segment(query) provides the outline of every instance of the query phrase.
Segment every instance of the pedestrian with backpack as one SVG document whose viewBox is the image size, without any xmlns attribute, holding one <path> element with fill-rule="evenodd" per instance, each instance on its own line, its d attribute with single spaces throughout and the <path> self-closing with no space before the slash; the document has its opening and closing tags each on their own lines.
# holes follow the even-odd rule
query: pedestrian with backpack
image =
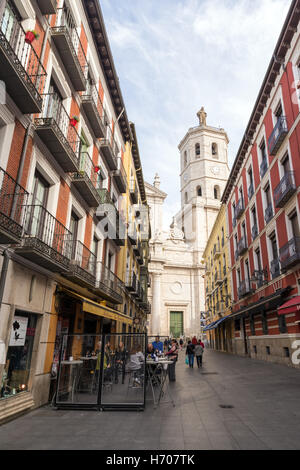
<svg viewBox="0 0 300 470">
<path fill-rule="evenodd" d="M 198 368 L 201 367 L 202 367 L 202 358 L 204 349 L 202 345 L 203 344 L 200 339 L 197 344 L 195 346 L 195 352 L 197 363 Z"/>
<path fill-rule="evenodd" d="M 193 368 L 194 361 L 195 349 L 195 345 L 190 341 L 188 341 L 188 344 L 186 350 L 186 354 L 188 357 L 189 368 Z"/>
</svg>

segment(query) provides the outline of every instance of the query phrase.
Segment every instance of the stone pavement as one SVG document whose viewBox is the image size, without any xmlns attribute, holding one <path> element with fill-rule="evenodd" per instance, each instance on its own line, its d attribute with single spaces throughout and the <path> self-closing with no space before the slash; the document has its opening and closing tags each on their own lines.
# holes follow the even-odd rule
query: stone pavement
<svg viewBox="0 0 300 470">
<path fill-rule="evenodd" d="M 178 450 L 189 449 L 193 450 L 236 449 L 248 450 L 269 449 L 300 449 L 300 371 L 284 366 L 207 350 L 204 354 L 203 368 L 199 370 L 195 364 L 192 370 L 184 363 L 185 355 L 182 351 L 176 367 L 177 381 L 170 385 L 176 404 L 174 409 L 171 403 L 163 403 L 155 410 L 149 401 L 144 412 L 92 411 L 75 411 L 56 410 L 48 406 L 42 407 L 0 427 L 0 450 L 95 450 L 99 449 L 114 450 Z M 223 408 L 219 405 L 232 406 L 232 408 Z"/>
</svg>

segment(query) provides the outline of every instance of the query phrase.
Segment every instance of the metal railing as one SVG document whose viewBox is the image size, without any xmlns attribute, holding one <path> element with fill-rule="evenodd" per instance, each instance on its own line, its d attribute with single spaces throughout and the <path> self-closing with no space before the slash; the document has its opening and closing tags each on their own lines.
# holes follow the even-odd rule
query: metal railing
<svg viewBox="0 0 300 470">
<path fill-rule="evenodd" d="M 85 91 L 81 94 L 82 101 L 92 101 L 94 104 L 97 110 L 99 117 L 104 125 L 107 125 L 107 116 L 103 106 L 103 103 L 99 94 L 99 92 L 95 84 L 92 84 L 88 79 L 87 82 L 87 87 Z"/>
<path fill-rule="evenodd" d="M 116 160 L 117 157 L 119 153 L 119 148 L 114 138 L 114 136 L 110 127 L 108 126 L 106 126 L 106 135 L 105 139 L 100 139 L 100 143 L 102 144 L 106 144 L 110 147 L 115 160 Z"/>
<path fill-rule="evenodd" d="M 30 205 L 27 206 L 24 230 L 25 236 L 24 241 L 26 246 L 30 243 L 31 246 L 35 247 L 39 250 L 45 251 L 43 247 L 48 247 L 67 258 L 71 260 L 73 243 L 72 240 L 72 235 L 70 231 L 41 205 Z M 33 239 L 38 240 L 35 242 L 29 242 L 28 239 Z"/>
<path fill-rule="evenodd" d="M 238 294 L 239 298 L 240 298 L 251 293 L 252 291 L 251 287 L 251 283 L 250 283 L 249 279 L 244 279 L 246 280 L 241 281 L 240 285 L 238 288 Z"/>
<path fill-rule="evenodd" d="M 7 227 L 11 226 L 9 220 L 17 223 L 20 228 L 23 226 L 25 214 L 26 205 L 28 200 L 28 192 L 13 179 L 5 170 L 0 167 L 0 206 L 1 222 L 1 226 Z"/>
<path fill-rule="evenodd" d="M 247 241 L 246 237 L 243 236 L 238 242 L 238 254 L 239 256 L 243 254 L 246 250 L 247 252 Z"/>
<path fill-rule="evenodd" d="M 300 237 L 294 237 L 288 241 L 289 242 L 279 249 L 279 257 L 282 269 L 285 269 L 290 266 L 296 263 L 300 260 Z"/>
<path fill-rule="evenodd" d="M 273 215 L 273 210 L 271 202 L 267 207 L 265 211 L 265 222 L 267 223 L 272 219 Z"/>
<path fill-rule="evenodd" d="M 121 173 L 120 174 L 120 175 L 123 179 L 126 186 L 127 182 L 127 174 L 121 157 L 118 157 L 117 160 L 117 167 L 118 169 L 114 171 Z"/>
<path fill-rule="evenodd" d="M 235 208 L 235 214 L 234 212 L 235 219 L 237 219 L 241 216 L 244 211 L 245 208 L 244 203 L 244 199 L 242 198 L 240 198 Z"/>
<path fill-rule="evenodd" d="M 90 275 L 96 278 L 96 262 L 97 260 L 95 254 L 90 251 L 82 242 L 78 241 L 72 240 L 72 258 L 71 256 L 73 267 L 74 265 L 78 268 L 85 271 Z"/>
<path fill-rule="evenodd" d="M 78 171 L 76 172 L 71 173 L 72 178 L 81 178 L 83 179 L 88 178 L 96 190 L 99 187 L 98 174 L 95 170 L 95 167 L 93 162 L 88 152 L 82 152 L 81 154 L 80 152 Z M 97 193 L 99 195 L 98 190 Z"/>
<path fill-rule="evenodd" d="M 294 171 L 289 171 L 284 174 L 284 175 L 280 182 L 277 186 L 274 191 L 274 202 L 276 207 L 282 207 L 289 198 L 296 190 Z"/>
<path fill-rule="evenodd" d="M 87 78 L 88 66 L 87 59 L 79 36 L 77 31 L 75 22 L 71 13 L 70 10 L 64 7 L 62 8 L 58 8 L 56 12 L 55 24 L 51 28 L 54 33 L 66 30 L 68 34 L 69 38 L 69 45 L 72 47 L 74 56 L 76 56 L 78 60 L 83 75 Z"/>
<path fill-rule="evenodd" d="M 10 56 L 13 56 L 13 60 L 18 71 L 24 81 L 31 86 L 32 84 L 40 96 L 43 92 L 47 74 L 33 46 L 25 42 L 26 33 L 19 21 L 15 12 L 15 11 L 9 1 L 4 0 L 4 4 L 0 5 L 0 12 L 1 16 L 0 21 L 0 42 Z"/>
<path fill-rule="evenodd" d="M 75 155 L 77 160 L 79 159 L 80 137 L 75 127 L 70 124 L 70 117 L 65 108 L 59 96 L 55 93 L 48 93 L 43 95 L 43 105 L 41 114 L 39 118 L 35 119 L 36 125 L 50 125 L 54 122 L 57 129 L 60 133 Z"/>
<path fill-rule="evenodd" d="M 270 155 L 276 155 L 277 152 L 281 144 L 288 132 L 288 130 L 287 121 L 285 116 L 280 116 L 268 140 L 268 146 Z"/>
<path fill-rule="evenodd" d="M 123 284 L 121 280 L 107 267 L 99 260 L 97 263 L 97 271 L 96 286 L 101 289 L 101 286 L 104 286 L 110 294 L 115 296 L 122 297 L 123 287 L 122 289 Z"/>
</svg>

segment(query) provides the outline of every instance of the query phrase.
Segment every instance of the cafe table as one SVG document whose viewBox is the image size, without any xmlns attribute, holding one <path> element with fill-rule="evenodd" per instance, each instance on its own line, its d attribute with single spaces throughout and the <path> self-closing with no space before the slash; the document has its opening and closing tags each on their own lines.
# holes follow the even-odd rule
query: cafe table
<svg viewBox="0 0 300 470">
<path fill-rule="evenodd" d="M 174 362 L 165 358 L 161 358 L 156 361 L 152 359 L 146 359 L 146 364 L 148 375 L 153 397 L 154 407 L 155 409 L 160 404 L 162 396 L 168 394 L 171 403 L 175 406 L 174 400 L 172 398 L 169 388 L 169 384 L 167 379 L 168 373 L 168 366 Z M 158 398 L 155 397 L 155 392 L 154 387 L 157 386 L 158 394 Z"/>
<path fill-rule="evenodd" d="M 71 383 L 71 392 L 72 404 L 74 401 L 74 396 L 80 375 L 80 367 L 83 363 L 83 361 L 81 360 L 73 360 L 71 361 L 67 360 L 63 360 L 62 362 L 61 360 L 61 365 L 70 366 L 69 381 L 68 390 L 70 386 L 70 381 Z"/>
</svg>

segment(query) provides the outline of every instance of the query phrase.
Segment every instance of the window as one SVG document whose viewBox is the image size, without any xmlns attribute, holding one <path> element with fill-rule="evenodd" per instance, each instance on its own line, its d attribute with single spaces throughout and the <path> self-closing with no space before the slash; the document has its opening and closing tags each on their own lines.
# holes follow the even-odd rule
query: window
<svg viewBox="0 0 300 470">
<path fill-rule="evenodd" d="M 289 219 L 293 238 L 299 238 L 300 236 L 299 226 L 297 213 L 295 209 L 291 215 L 289 215 Z"/>
<path fill-rule="evenodd" d="M 266 148 L 265 141 L 264 139 L 263 139 L 260 145 L 260 151 L 261 157 L 261 161 L 267 160 Z"/>
<path fill-rule="evenodd" d="M 250 323 L 251 335 L 254 336 L 255 336 L 255 326 L 254 315 L 251 315 L 250 319 Z"/>
<path fill-rule="evenodd" d="M 15 395 L 20 392 L 28 390 L 30 379 L 31 366 L 35 336 L 37 321 L 37 315 L 16 310 L 10 334 L 9 344 L 2 379 L 2 385 L 0 389 L 0 398 L 8 398 Z"/>
<path fill-rule="evenodd" d="M 197 189 L 197 195 L 198 197 L 202 197 L 202 190 L 201 186 L 198 186 Z"/>
<path fill-rule="evenodd" d="M 218 153 L 218 148 L 216 143 L 212 143 L 211 149 L 212 151 L 212 155 L 216 157 Z"/>
<path fill-rule="evenodd" d="M 220 190 L 219 186 L 214 186 L 214 199 L 220 199 Z"/>
<path fill-rule="evenodd" d="M 196 143 L 195 148 L 195 153 L 196 157 L 199 157 L 200 155 L 200 144 L 198 143 Z"/>
<path fill-rule="evenodd" d="M 99 241 L 96 237 L 94 237 L 92 242 L 91 251 L 95 256 L 97 260 Z"/>
<path fill-rule="evenodd" d="M 187 164 L 187 151 L 185 151 L 184 154 L 184 166 L 188 165 Z"/>
<path fill-rule="evenodd" d="M 274 114 L 276 119 L 276 122 L 278 122 L 278 120 L 283 116 L 282 105 L 280 101 L 276 109 Z"/>
<path fill-rule="evenodd" d="M 289 155 L 287 153 L 282 160 L 281 163 L 283 169 L 284 175 L 288 174 L 291 170 L 289 159 Z"/>
<path fill-rule="evenodd" d="M 268 330 L 267 317 L 265 312 L 263 312 L 261 317 L 262 325 L 262 330 L 264 335 L 268 335 Z"/>
<path fill-rule="evenodd" d="M 278 258 L 278 253 L 276 237 L 276 233 L 274 231 L 270 236 L 269 238 L 271 243 L 271 247 L 272 259 L 274 260 Z"/>
<path fill-rule="evenodd" d="M 188 194 L 186 191 L 185 194 L 184 199 L 186 205 L 188 202 Z"/>
<path fill-rule="evenodd" d="M 69 230 L 71 232 L 72 246 L 72 257 L 74 260 L 76 253 L 76 247 L 78 232 L 78 227 L 79 219 L 77 215 L 72 211 L 71 216 Z"/>
<path fill-rule="evenodd" d="M 280 333 L 285 333 L 287 332 L 287 328 L 285 315 L 278 315 L 278 324 Z"/>
</svg>

